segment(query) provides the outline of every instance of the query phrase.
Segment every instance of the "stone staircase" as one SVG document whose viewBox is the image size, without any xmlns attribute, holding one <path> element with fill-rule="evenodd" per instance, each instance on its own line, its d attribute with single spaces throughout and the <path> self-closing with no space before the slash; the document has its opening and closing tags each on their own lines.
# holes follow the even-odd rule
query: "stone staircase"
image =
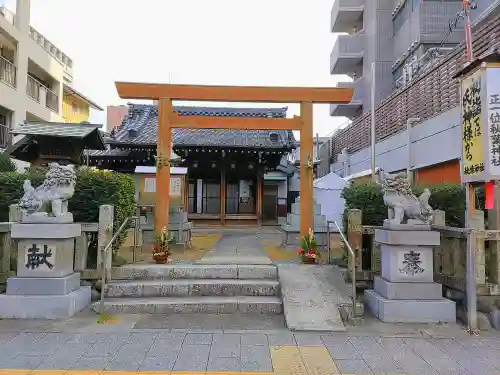
<svg viewBox="0 0 500 375">
<path fill-rule="evenodd" d="M 172 265 L 134 264 L 112 269 L 112 280 L 108 283 L 105 293 L 105 313 L 110 314 L 133 314 L 140 313 L 159 314 L 182 313 L 247 313 L 282 314 L 282 304 L 276 266 L 272 265 L 222 265 L 200 264 Z M 99 311 L 99 301 L 93 307 L 95 311 Z"/>
</svg>

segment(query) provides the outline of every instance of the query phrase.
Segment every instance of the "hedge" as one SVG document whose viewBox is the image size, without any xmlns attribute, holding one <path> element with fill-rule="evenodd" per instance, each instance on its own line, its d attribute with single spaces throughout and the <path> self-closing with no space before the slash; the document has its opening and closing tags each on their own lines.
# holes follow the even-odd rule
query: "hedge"
<svg viewBox="0 0 500 375">
<path fill-rule="evenodd" d="M 387 218 L 387 208 L 384 204 L 383 199 L 383 193 L 380 185 L 372 183 L 366 184 L 350 184 L 343 189 L 342 196 L 345 201 L 345 209 L 360 209 L 362 212 L 362 225 L 382 225 L 384 219 Z M 431 189 L 431 195 L 429 203 L 434 209 L 446 211 L 446 224 L 451 226 L 464 227 L 465 219 L 465 188 L 460 184 L 445 184 L 423 186 L 413 185 L 412 190 L 418 197 L 425 187 Z M 477 193 L 477 204 L 479 210 L 484 206 L 484 194 L 480 189 Z"/>
<path fill-rule="evenodd" d="M 0 152 L 0 172 L 15 172 L 17 169 L 15 164 L 7 153 Z"/>
<path fill-rule="evenodd" d="M 75 222 L 98 222 L 99 212 L 99 207 L 104 204 L 114 205 L 114 228 L 117 229 L 125 219 L 135 213 L 135 187 L 133 178 L 129 175 L 113 172 L 96 170 L 83 167 L 77 170 L 77 181 L 74 195 L 69 202 L 69 211 L 73 213 Z M 41 184 L 44 179 L 45 169 L 34 167 L 21 174 L 13 172 L 0 173 L 0 221 L 8 221 L 9 206 L 19 201 L 23 194 L 23 181 L 29 178 L 35 187 Z M 118 239 L 113 249 L 118 249 L 126 236 L 122 235 Z"/>
</svg>

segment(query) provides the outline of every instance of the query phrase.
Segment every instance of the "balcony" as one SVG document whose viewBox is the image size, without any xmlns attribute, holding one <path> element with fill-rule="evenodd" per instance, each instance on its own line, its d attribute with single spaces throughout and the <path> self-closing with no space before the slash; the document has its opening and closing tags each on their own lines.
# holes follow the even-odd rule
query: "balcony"
<svg viewBox="0 0 500 375">
<path fill-rule="evenodd" d="M 34 78 L 28 75 L 27 82 L 27 95 L 32 99 L 38 103 L 43 105 L 50 110 L 56 113 L 59 113 L 59 98 L 57 94 L 52 91 L 47 87 L 43 84 Z"/>
<path fill-rule="evenodd" d="M 368 99 L 368 89 L 366 84 L 366 80 L 362 77 L 353 82 L 339 82 L 336 87 L 343 88 L 353 88 L 354 92 L 353 97 L 351 102 L 347 104 L 330 104 L 330 115 L 335 116 L 346 117 L 352 120 L 354 118 L 362 114 L 363 109 L 363 105 Z"/>
<path fill-rule="evenodd" d="M 6 59 L 4 57 L 0 56 L 0 81 L 14 88 L 16 87 L 16 78 L 17 70 L 16 66 Z"/>
<path fill-rule="evenodd" d="M 354 70 L 356 66 L 362 63 L 364 52 L 364 46 L 365 36 L 363 32 L 359 32 L 351 35 L 339 35 L 337 39 L 330 55 L 330 68 L 331 74 L 348 74 Z"/>
<path fill-rule="evenodd" d="M 342 32 L 351 33 L 354 28 L 361 30 L 363 27 L 363 14 L 366 0 L 335 0 L 331 12 L 331 32 Z"/>
<path fill-rule="evenodd" d="M 30 26 L 30 38 L 38 44 L 56 60 L 63 68 L 65 74 L 68 80 L 72 81 L 73 76 L 73 72 L 72 68 L 73 64 L 72 59 L 70 58 L 59 49 L 34 28 Z"/>
</svg>

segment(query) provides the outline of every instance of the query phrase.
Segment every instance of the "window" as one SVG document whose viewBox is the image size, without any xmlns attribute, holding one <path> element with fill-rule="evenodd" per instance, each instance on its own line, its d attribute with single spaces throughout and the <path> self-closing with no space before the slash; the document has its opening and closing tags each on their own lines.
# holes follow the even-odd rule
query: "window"
<svg viewBox="0 0 500 375">
<path fill-rule="evenodd" d="M 191 180 L 190 182 L 189 180 L 188 193 L 188 212 L 191 213 L 196 213 L 196 181 Z"/>
<path fill-rule="evenodd" d="M 226 198 L 226 213 L 229 214 L 238 214 L 239 212 L 239 185 L 238 181 L 232 182 L 228 181 L 226 191 L 227 191 Z"/>
<path fill-rule="evenodd" d="M 220 214 L 220 182 L 210 182 L 203 180 L 203 193 L 202 197 L 203 207 L 203 213 L 210 214 Z"/>
<path fill-rule="evenodd" d="M 76 102 L 73 102 L 72 105 L 72 110 L 74 114 L 78 113 L 79 112 L 79 108 Z"/>
</svg>

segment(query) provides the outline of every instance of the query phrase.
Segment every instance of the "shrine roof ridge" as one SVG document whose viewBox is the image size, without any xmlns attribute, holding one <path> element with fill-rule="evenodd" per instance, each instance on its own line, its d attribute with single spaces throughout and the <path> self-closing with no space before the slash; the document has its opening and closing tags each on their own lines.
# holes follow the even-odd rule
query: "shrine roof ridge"
<svg viewBox="0 0 500 375">
<path fill-rule="evenodd" d="M 250 130 L 228 129 L 183 129 L 177 128 L 172 130 L 174 147 L 239 147 L 279 149 L 295 147 L 295 138 L 292 131 L 279 130 Z M 157 104 L 142 104 L 128 103 L 129 109 L 120 126 L 114 130 L 105 141 L 118 147 L 126 145 L 157 145 L 157 131 L 158 109 Z M 286 118 L 288 107 L 274 108 L 256 108 L 218 107 L 174 106 L 173 111 L 181 116 L 233 117 L 278 118 Z M 270 136 L 272 132 L 277 135 L 273 141 Z"/>
</svg>

